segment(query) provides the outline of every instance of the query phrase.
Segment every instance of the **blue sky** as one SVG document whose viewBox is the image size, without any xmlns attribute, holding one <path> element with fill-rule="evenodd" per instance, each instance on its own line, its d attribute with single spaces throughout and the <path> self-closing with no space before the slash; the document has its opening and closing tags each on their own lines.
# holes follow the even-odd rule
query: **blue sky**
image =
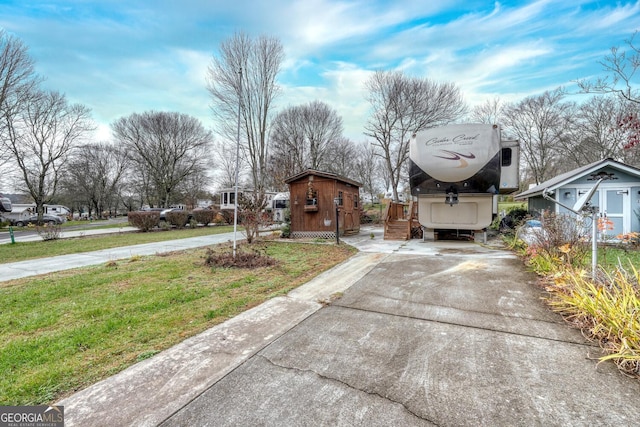
<svg viewBox="0 0 640 427">
<path fill-rule="evenodd" d="M 211 101 L 206 88 L 206 71 L 221 42 L 237 31 L 280 38 L 286 54 L 280 81 L 283 90 L 276 106 L 283 107 L 320 100 L 330 105 L 343 117 L 346 136 L 358 142 L 366 139 L 362 133 L 370 110 L 362 84 L 374 70 L 401 70 L 410 75 L 458 84 L 470 107 L 497 96 L 506 101 L 514 101 L 561 86 L 576 90 L 571 81 L 602 75 L 602 66 L 598 64 L 613 46 L 621 46 L 640 26 L 640 1 L 609 1 L 543 0 L 539 1 L 409 0 L 302 0 L 298 1 L 214 0 L 0 0 L 0 26 L 21 39 L 29 48 L 39 74 L 46 78 L 45 87 L 65 93 L 69 100 L 89 106 L 99 127 L 96 138 L 103 140 L 109 136 L 109 124 L 119 117 L 150 110 L 176 111 L 198 117 L 207 128 L 213 125 L 210 110 Z"/>
</svg>

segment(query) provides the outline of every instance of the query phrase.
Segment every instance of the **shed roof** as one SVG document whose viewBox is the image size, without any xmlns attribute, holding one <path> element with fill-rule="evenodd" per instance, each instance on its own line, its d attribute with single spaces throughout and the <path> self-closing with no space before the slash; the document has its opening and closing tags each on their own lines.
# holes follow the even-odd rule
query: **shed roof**
<svg viewBox="0 0 640 427">
<path fill-rule="evenodd" d="M 633 167 L 621 162 L 609 158 L 598 161 L 592 163 L 562 174 L 557 176 L 514 196 L 514 199 L 519 200 L 525 199 L 542 195 L 545 190 L 553 191 L 582 177 L 605 167 L 611 167 L 625 172 L 631 175 L 636 175 L 640 180 L 640 169 Z"/>
<path fill-rule="evenodd" d="M 358 182 L 342 176 L 332 173 L 328 172 L 324 172 L 311 169 L 308 169 L 304 171 L 285 179 L 284 183 L 289 184 L 302 178 L 306 176 L 312 175 L 336 180 L 359 187 L 362 187 L 362 184 Z"/>
</svg>

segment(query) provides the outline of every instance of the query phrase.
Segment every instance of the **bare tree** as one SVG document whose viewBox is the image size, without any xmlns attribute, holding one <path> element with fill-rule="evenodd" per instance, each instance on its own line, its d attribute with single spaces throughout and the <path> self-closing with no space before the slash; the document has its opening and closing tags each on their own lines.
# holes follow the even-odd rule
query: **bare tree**
<svg viewBox="0 0 640 427">
<path fill-rule="evenodd" d="M 284 56 L 284 51 L 280 40 L 263 36 L 255 40 L 243 33 L 238 33 L 221 43 L 219 56 L 214 56 L 208 70 L 207 83 L 208 90 L 212 98 L 212 111 L 218 122 L 218 131 L 225 140 L 236 140 L 238 111 L 240 107 L 242 142 L 251 171 L 254 190 L 256 194 L 255 200 L 260 199 L 264 192 L 264 183 L 267 178 L 267 134 L 272 104 L 279 91 L 276 81 Z"/>
<path fill-rule="evenodd" d="M 291 176 L 307 168 L 318 170 L 333 171 L 335 164 L 336 156 L 340 157 L 340 152 L 344 153 L 344 149 L 350 146 L 350 142 L 342 137 L 343 128 L 342 121 L 337 112 L 321 101 L 313 101 L 305 105 L 289 107 L 282 111 L 275 117 L 271 131 L 271 156 L 272 160 L 287 171 L 285 176 Z"/>
<path fill-rule="evenodd" d="M 550 92 L 546 91 L 541 95 L 528 97 L 516 104 L 510 105 L 505 108 L 505 123 L 508 132 L 519 140 L 524 160 L 533 180 L 538 184 L 550 178 L 556 173 L 568 170 L 569 165 L 560 163 L 557 159 L 557 155 L 563 155 L 560 150 L 564 139 L 570 136 L 568 131 L 571 127 L 572 116 L 576 104 L 564 101 L 565 91 L 560 88 Z"/>
<path fill-rule="evenodd" d="M 582 79 L 575 82 L 582 91 L 587 93 L 614 94 L 629 103 L 629 113 L 623 116 L 620 122 L 620 127 L 628 131 L 628 141 L 624 149 L 628 150 L 640 144 L 640 117 L 637 112 L 640 101 L 640 91 L 632 83 L 640 66 L 640 47 L 633 41 L 639 32 L 637 30 L 629 39 L 625 40 L 629 50 L 623 50 L 618 47 L 612 47 L 609 55 L 605 56 L 603 60 L 598 62 L 603 66 L 605 76 L 594 80 Z M 625 157 L 630 156 L 634 158 L 638 156 L 637 149 L 633 153 L 627 153 Z"/>
<path fill-rule="evenodd" d="M 174 112 L 157 112 L 151 111 L 118 119 L 112 125 L 114 137 L 128 153 L 135 167 L 136 179 L 143 184 L 148 185 L 149 193 L 146 200 L 152 205 L 161 205 L 167 208 L 175 199 L 179 186 L 189 178 L 202 172 L 208 164 L 208 155 L 212 137 L 211 132 L 205 130 L 200 121 L 190 116 Z"/>
<path fill-rule="evenodd" d="M 88 213 L 91 217 L 93 212 L 99 215 L 103 212 L 109 211 L 111 213 L 116 210 L 119 200 L 119 190 L 124 180 L 129 164 L 129 159 L 125 150 L 108 143 L 89 143 L 78 148 L 69 163 L 68 171 L 63 182 L 68 194 L 74 194 L 76 199 L 83 200 L 88 208 Z"/>
<path fill-rule="evenodd" d="M 182 195 L 181 199 L 185 202 L 185 204 L 191 208 L 197 207 L 198 200 L 201 199 L 210 198 L 207 189 L 210 182 L 210 178 L 204 170 L 203 170 L 198 173 L 190 176 L 178 186 L 178 190 Z"/>
<path fill-rule="evenodd" d="M 465 113 L 466 107 L 459 90 L 453 83 L 436 83 L 426 79 L 408 77 L 399 72 L 377 71 L 366 83 L 369 101 L 373 108 L 373 112 L 365 127 L 365 135 L 372 137 L 375 144 L 379 149 L 390 179 L 394 200 L 398 200 L 398 188 L 407 162 L 410 137 L 415 132 L 456 120 Z"/>
<path fill-rule="evenodd" d="M 325 162 L 321 169 L 348 178 L 355 179 L 356 173 L 354 167 L 354 163 L 357 156 L 357 148 L 354 142 L 345 137 L 340 137 L 332 141 L 331 148 L 325 155 Z"/>
<path fill-rule="evenodd" d="M 267 203 L 266 186 L 269 180 L 268 147 L 268 133 L 271 109 L 279 90 L 276 80 L 281 68 L 281 64 L 284 58 L 284 50 L 281 43 L 278 39 L 262 36 L 254 40 L 244 33 L 238 33 L 221 43 L 219 56 L 214 56 L 208 70 L 207 81 L 208 89 L 213 101 L 212 106 L 214 117 L 218 119 L 218 131 L 225 140 L 235 140 L 237 131 L 235 124 L 239 112 L 242 138 L 245 157 L 249 165 L 253 187 L 251 203 L 245 205 L 244 212 L 239 212 L 246 218 L 259 218 Z M 251 236 L 258 235 L 261 221 L 246 221 L 245 230 L 248 242 L 252 240 Z"/>
<path fill-rule="evenodd" d="M 342 136 L 343 129 L 342 120 L 338 115 L 337 112 L 321 101 L 313 101 L 302 108 L 303 127 L 308 145 L 308 166 L 312 169 L 321 169 L 331 151 L 336 149 L 336 145 L 344 148 L 347 144 L 343 141 L 338 141 Z"/>
<path fill-rule="evenodd" d="M 583 79 L 576 82 L 583 91 L 589 93 L 613 93 L 628 101 L 636 104 L 640 103 L 640 95 L 637 88 L 632 85 L 632 81 L 640 67 L 640 47 L 634 43 L 634 38 L 638 35 L 638 30 L 629 39 L 625 41 L 630 51 L 621 50 L 618 46 L 610 49 L 610 55 L 605 56 L 603 60 L 598 62 L 603 66 L 606 76 L 598 78 L 595 81 Z"/>
<path fill-rule="evenodd" d="M 486 124 L 499 124 L 503 122 L 504 109 L 504 105 L 500 98 L 496 97 L 483 103 L 483 104 L 473 107 L 470 116 L 471 122 Z"/>
<path fill-rule="evenodd" d="M 246 171 L 246 161 L 240 151 L 240 158 L 236 162 L 236 142 L 222 141 L 215 141 L 212 152 L 214 157 L 213 161 L 216 166 L 216 172 L 215 181 L 221 188 L 228 188 L 234 186 L 236 173 L 236 163 L 239 168 L 239 174 L 241 181 Z"/>
<path fill-rule="evenodd" d="M 577 167 L 607 158 L 612 158 L 625 161 L 631 160 L 629 151 L 624 149 L 629 139 L 629 131 L 619 124 L 629 112 L 627 103 L 618 97 L 612 96 L 595 96 L 578 106 L 570 128 L 567 129 L 569 137 L 560 139 L 559 143 L 565 159 L 571 163 L 570 167 Z"/>
<path fill-rule="evenodd" d="M 355 165 L 355 179 L 363 184 L 362 190 L 370 195 L 372 201 L 378 193 L 386 191 L 386 188 L 380 188 L 380 182 L 382 181 L 381 174 L 383 168 L 381 158 L 376 154 L 374 146 L 369 142 L 360 143 L 356 150 Z"/>
<path fill-rule="evenodd" d="M 89 109 L 79 104 L 70 105 L 62 94 L 55 92 L 38 92 L 29 97 L 26 106 L 14 115 L 5 115 L 3 124 L 7 130 L 7 139 L 2 142 L 17 164 L 20 175 L 20 180 L 36 204 L 38 214 L 41 220 L 44 204 L 51 202 L 55 195 L 65 167 L 73 150 L 93 128 Z"/>
<path fill-rule="evenodd" d="M 271 162 L 274 167 L 274 171 L 282 175 L 283 180 L 290 176 L 300 172 L 306 168 L 306 155 L 307 147 L 305 133 L 305 128 L 303 125 L 303 115 L 301 106 L 293 106 L 285 109 L 278 113 L 274 119 L 271 130 L 271 140 L 270 144 L 271 150 Z"/>
<path fill-rule="evenodd" d="M 28 54 L 28 50 L 21 40 L 6 33 L 5 29 L 0 29 L 0 115 L 4 118 L 0 123 L 0 138 L 7 140 L 9 130 L 6 126 L 7 121 L 16 116 L 20 107 L 35 93 L 35 88 L 41 79 L 36 76 L 34 68 L 34 62 Z M 10 152 L 0 150 L 0 163 L 5 162 L 12 157 Z M 2 147 L 7 147 L 3 143 Z"/>
</svg>

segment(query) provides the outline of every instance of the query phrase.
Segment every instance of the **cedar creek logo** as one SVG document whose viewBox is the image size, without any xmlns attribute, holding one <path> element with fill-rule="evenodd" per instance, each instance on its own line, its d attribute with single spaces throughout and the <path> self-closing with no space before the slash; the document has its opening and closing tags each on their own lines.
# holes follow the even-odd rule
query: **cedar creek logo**
<svg viewBox="0 0 640 427">
<path fill-rule="evenodd" d="M 447 156 L 435 156 L 433 157 L 441 158 L 447 160 L 458 161 L 461 163 L 455 168 L 465 168 L 468 166 L 468 162 L 464 159 L 474 159 L 476 158 L 473 153 L 465 154 L 447 150 L 442 150 L 440 151 L 449 155 Z"/>
<path fill-rule="evenodd" d="M 425 145 L 429 147 L 436 148 L 440 146 L 450 146 L 454 145 L 459 147 L 472 145 L 474 142 L 479 140 L 480 133 L 472 135 L 460 134 L 452 137 L 444 136 L 431 138 L 425 141 Z M 467 159 L 471 160 L 476 158 L 473 153 L 464 154 L 455 151 L 440 149 L 440 152 L 446 154 L 439 156 L 434 155 L 434 157 L 440 158 L 446 160 L 456 161 L 460 163 L 454 168 L 466 168 L 468 165 Z"/>
<path fill-rule="evenodd" d="M 0 406 L 0 427 L 64 427 L 64 406 L 48 406 L 43 405 L 39 406 Z"/>
</svg>

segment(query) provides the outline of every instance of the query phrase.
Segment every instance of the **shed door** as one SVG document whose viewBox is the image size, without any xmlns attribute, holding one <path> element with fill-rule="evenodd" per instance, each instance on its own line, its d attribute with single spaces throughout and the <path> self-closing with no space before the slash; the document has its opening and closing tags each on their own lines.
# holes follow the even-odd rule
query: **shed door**
<svg viewBox="0 0 640 427">
<path fill-rule="evenodd" d="M 628 202 L 629 188 L 615 188 L 613 189 L 604 189 L 598 193 L 600 193 L 600 214 L 608 219 L 609 228 L 613 229 L 603 230 L 606 234 L 608 238 L 614 238 L 618 235 L 628 231 L 630 222 L 630 218 L 625 218 L 625 208 Z"/>
</svg>

